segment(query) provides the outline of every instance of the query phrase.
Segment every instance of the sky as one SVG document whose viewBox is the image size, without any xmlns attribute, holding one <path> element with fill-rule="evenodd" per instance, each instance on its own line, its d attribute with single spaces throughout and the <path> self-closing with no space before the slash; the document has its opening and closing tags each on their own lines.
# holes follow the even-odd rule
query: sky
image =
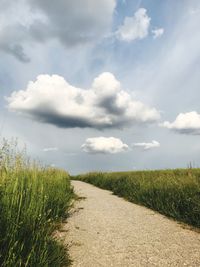
<svg viewBox="0 0 200 267">
<path fill-rule="evenodd" d="M 0 0 L 0 136 L 7 138 L 18 138 L 19 142 L 27 145 L 28 154 L 48 165 L 66 169 L 72 174 L 94 171 L 117 171 L 149 169 L 184 168 L 192 161 L 193 167 L 200 167 L 200 144 L 199 140 L 200 130 L 200 73 L 200 0 L 192 0 L 64 0 L 51 1 L 45 0 Z"/>
</svg>

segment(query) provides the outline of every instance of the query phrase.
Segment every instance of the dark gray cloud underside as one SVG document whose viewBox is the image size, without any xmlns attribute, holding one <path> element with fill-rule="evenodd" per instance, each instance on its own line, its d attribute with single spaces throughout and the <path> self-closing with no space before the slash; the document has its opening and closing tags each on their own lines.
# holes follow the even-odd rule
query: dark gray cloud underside
<svg viewBox="0 0 200 267">
<path fill-rule="evenodd" d="M 172 128 L 173 132 L 180 134 L 191 135 L 200 135 L 200 129 L 190 129 L 184 128 L 186 129 L 183 128 L 181 129 L 173 129 Z"/>
<path fill-rule="evenodd" d="M 72 47 L 90 43 L 94 43 L 106 35 L 110 30 L 112 22 L 112 16 L 115 8 L 116 2 L 115 0 L 100 0 L 102 1 L 84 0 L 81 1 L 77 0 L 69 1 L 59 0 L 55 1 L 43 0 L 28 0 L 23 3 L 23 1 L 16 1 L 13 5 L 11 1 L 8 0 L 8 6 L 5 10 L 5 2 L 0 1 L 0 5 L 4 7 L 5 14 L 0 11 L 0 20 L 5 21 L 6 14 L 11 15 L 10 6 L 12 11 L 14 5 L 18 9 L 24 9 L 26 6 L 27 25 L 24 18 L 21 19 L 19 14 L 16 11 L 16 21 L 11 21 L 4 24 L 0 25 L 0 50 L 13 55 L 19 60 L 25 63 L 31 61 L 24 51 L 24 47 L 29 41 L 43 43 L 52 39 L 57 40 L 66 47 Z"/>
<path fill-rule="evenodd" d="M 27 112 L 26 114 L 32 118 L 33 120 L 54 125 L 60 128 L 91 128 L 100 130 L 109 129 L 119 129 L 129 125 L 131 121 L 116 121 L 112 123 L 114 124 L 99 124 L 94 122 L 94 120 L 90 122 L 88 118 L 85 119 L 80 117 L 74 116 L 69 116 L 57 114 L 56 115 L 54 111 L 39 111 L 34 110 L 34 111 Z M 134 123 L 137 124 L 137 122 Z"/>
</svg>

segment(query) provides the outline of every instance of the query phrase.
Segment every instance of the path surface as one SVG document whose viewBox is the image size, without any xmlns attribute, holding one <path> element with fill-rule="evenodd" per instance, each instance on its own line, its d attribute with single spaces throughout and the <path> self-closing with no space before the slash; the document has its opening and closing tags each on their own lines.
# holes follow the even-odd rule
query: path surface
<svg viewBox="0 0 200 267">
<path fill-rule="evenodd" d="M 112 267 L 128 267 L 132 266 L 136 267 L 147 266 L 145 267 L 158 266 L 162 267 L 169 266 L 178 266 L 182 267 L 187 266 L 200 267 L 200 234 L 186 229 L 175 222 L 168 219 L 167 218 L 148 209 L 128 202 L 114 195 L 108 191 L 99 189 L 91 185 L 77 181 L 72 181 L 76 194 L 87 198 L 76 202 L 75 206 L 75 210 L 72 215 L 68 220 L 68 223 L 63 226 L 63 232 L 66 244 L 69 244 L 69 252 L 73 262 L 72 266 L 77 267 L 96 267 L 101 266 Z"/>
</svg>

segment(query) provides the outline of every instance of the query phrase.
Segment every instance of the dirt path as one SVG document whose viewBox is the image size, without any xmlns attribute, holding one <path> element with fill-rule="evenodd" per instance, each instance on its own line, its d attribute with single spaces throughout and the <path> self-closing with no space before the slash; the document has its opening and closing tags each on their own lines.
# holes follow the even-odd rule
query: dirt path
<svg viewBox="0 0 200 267">
<path fill-rule="evenodd" d="M 73 266 L 90 267 L 106 266 L 123 267 L 135 266 L 133 267 L 145 266 L 149 267 L 154 266 L 158 266 L 162 267 L 169 266 L 178 266 L 183 267 L 185 266 L 200 267 L 200 234 L 186 229 L 174 222 L 148 209 L 128 202 L 114 195 L 108 191 L 99 189 L 91 185 L 77 181 L 72 181 L 76 194 L 87 198 L 76 202 L 75 211 L 64 226 L 65 243 L 70 244 L 69 252 L 73 261 Z"/>
</svg>

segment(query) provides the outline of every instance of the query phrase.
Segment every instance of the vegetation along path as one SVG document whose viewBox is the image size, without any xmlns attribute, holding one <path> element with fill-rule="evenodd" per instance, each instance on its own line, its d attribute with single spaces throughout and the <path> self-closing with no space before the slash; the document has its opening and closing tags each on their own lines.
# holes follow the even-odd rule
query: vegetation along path
<svg viewBox="0 0 200 267">
<path fill-rule="evenodd" d="M 130 203 L 121 198 L 115 196 L 109 191 L 103 190 L 86 183 L 78 181 L 72 181 L 76 194 L 83 198 L 75 203 L 74 211 L 69 219 L 67 224 L 64 225 L 63 234 L 67 231 L 65 241 L 69 246 L 69 252 L 73 261 L 72 266 L 78 267 L 117 266 L 125 267 L 130 266 L 138 267 L 139 266 L 163 266 L 178 266 L 183 267 L 185 266 L 200 267 L 200 235 L 196 232 L 186 229 L 177 223 L 153 211 L 141 206 Z"/>
</svg>

